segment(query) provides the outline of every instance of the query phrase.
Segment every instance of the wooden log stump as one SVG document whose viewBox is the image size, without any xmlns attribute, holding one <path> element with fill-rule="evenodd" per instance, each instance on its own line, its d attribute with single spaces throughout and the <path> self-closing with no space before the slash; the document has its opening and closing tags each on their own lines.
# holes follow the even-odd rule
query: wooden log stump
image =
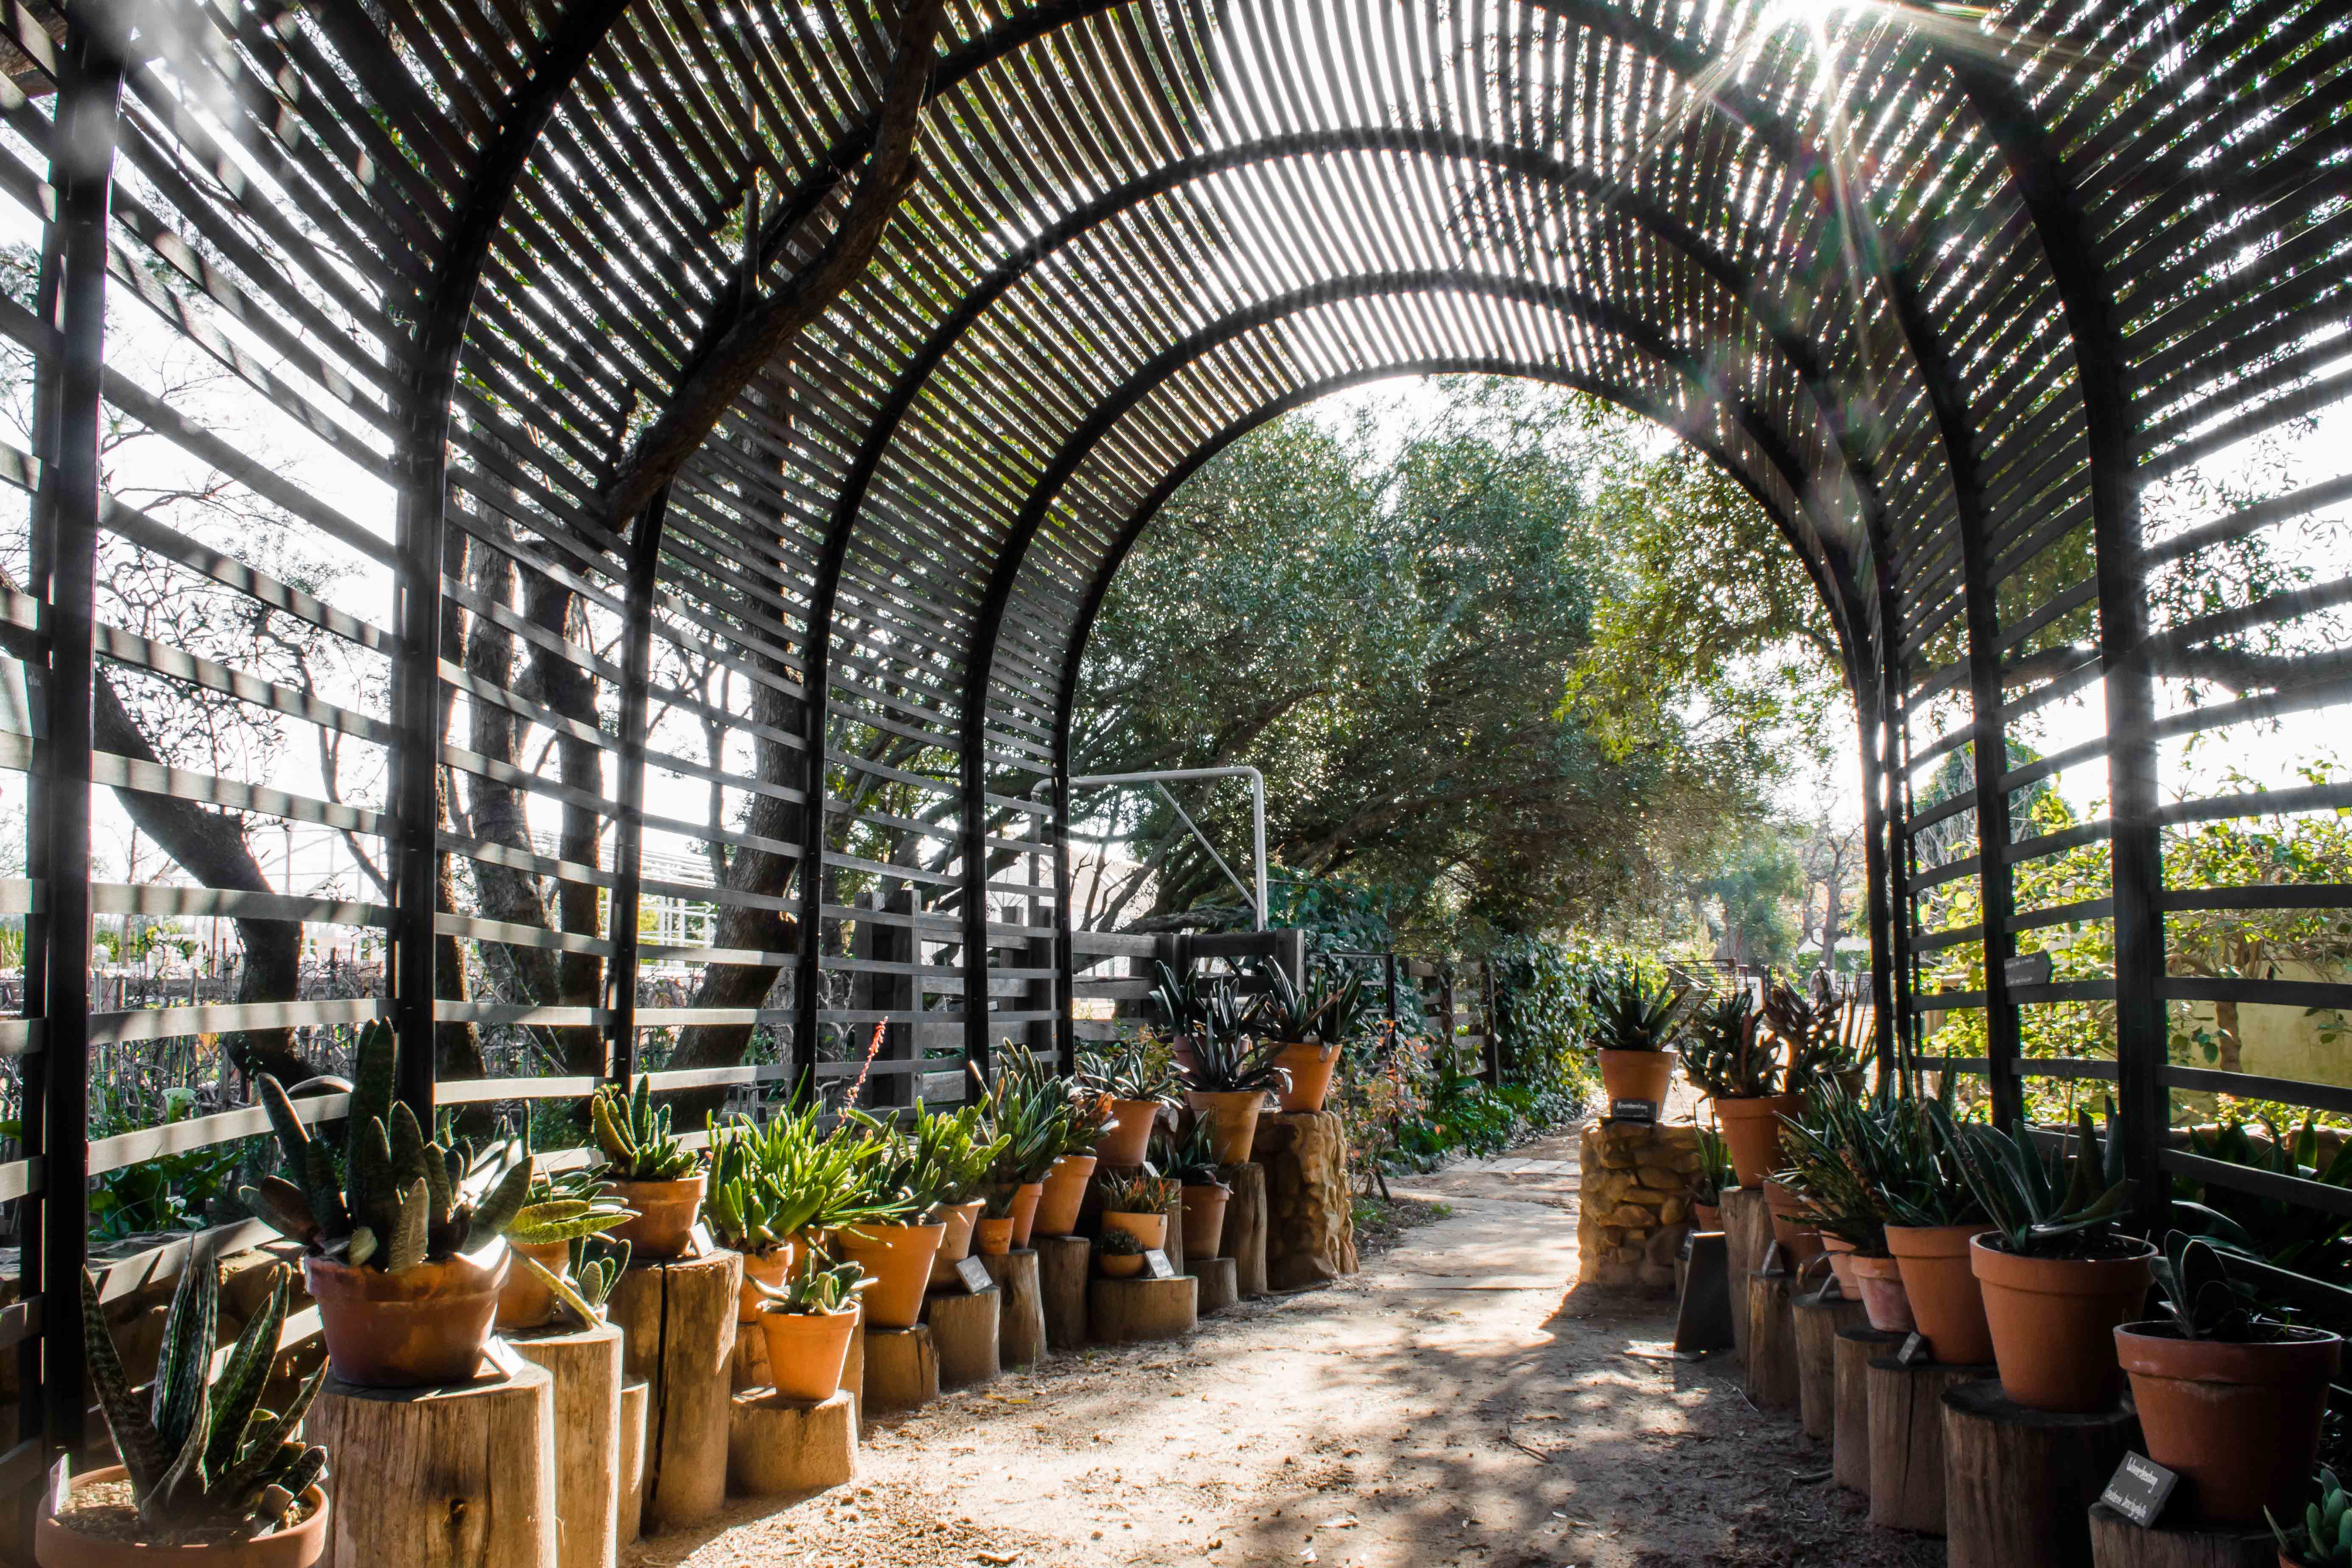
<svg viewBox="0 0 2352 1568">
<path fill-rule="evenodd" d="M 616 1538 L 621 1546 L 635 1543 L 641 1536 L 642 1494 L 650 1387 L 644 1380 L 625 1378 L 620 1394 L 617 1463 Z"/>
<path fill-rule="evenodd" d="M 1265 1286 L 1275 1292 L 1319 1287 L 1359 1268 L 1352 1228 L 1353 1198 L 1343 1126 L 1336 1113 L 1298 1111 L 1261 1115 L 1255 1136 L 1252 1162 L 1265 1168 Z"/>
<path fill-rule="evenodd" d="M 911 1410 L 938 1398 L 940 1386 L 940 1370 L 930 1325 L 919 1324 L 910 1329 L 895 1330 L 868 1327 L 865 1331 L 865 1385 L 859 1413 Z"/>
<path fill-rule="evenodd" d="M 1798 1358 L 1791 1279 L 1787 1273 L 1751 1273 L 1745 1281 L 1748 1326 L 1744 1365 L 1744 1386 L 1749 1399 L 1761 1408 L 1796 1407 L 1800 1399 Z"/>
<path fill-rule="evenodd" d="M 552 1378 L 559 1568 L 612 1568 L 617 1558 L 624 1336 L 608 1321 L 590 1330 L 509 1338 L 509 1346 L 519 1357 L 546 1369 Z"/>
<path fill-rule="evenodd" d="M 1802 1429 L 1807 1436 L 1822 1441 L 1833 1441 L 1836 1419 L 1835 1346 L 1837 1332 L 1846 1328 L 1868 1326 L 1863 1303 L 1846 1298 L 1820 1299 L 1816 1292 L 1798 1296 L 1793 1303 L 1796 1335 L 1799 1405 Z"/>
<path fill-rule="evenodd" d="M 1181 1198 L 1168 1205 L 1166 1212 L 1165 1238 L 1161 1249 L 1168 1258 L 1172 1268 L 1179 1273 L 1187 1272 L 1183 1235 L 1183 1210 Z"/>
<path fill-rule="evenodd" d="M 865 1416 L 865 1397 L 866 1356 L 865 1304 L 861 1295 L 857 1301 L 858 1323 L 851 1333 L 840 1387 L 851 1396 L 854 1414 L 862 1426 Z"/>
<path fill-rule="evenodd" d="M 1244 1299 L 1266 1295 L 1266 1174 L 1265 1166 L 1250 1162 L 1222 1168 L 1222 1175 L 1232 1189 L 1225 1217 L 1220 1255 L 1235 1260 L 1236 1288 Z"/>
<path fill-rule="evenodd" d="M 1906 1336 L 1897 1331 L 1874 1330 L 1863 1324 L 1837 1331 L 1833 1351 L 1833 1476 L 1836 1485 L 1867 1497 L 1871 1489 L 1869 1405 L 1867 1395 L 1867 1371 L 1871 1360 L 1892 1354 Z"/>
<path fill-rule="evenodd" d="M 1199 1282 L 1196 1299 L 1197 1313 L 1204 1317 L 1235 1304 L 1239 1298 L 1237 1260 L 1232 1258 L 1217 1257 L 1190 1259 L 1190 1271 Z"/>
<path fill-rule="evenodd" d="M 2102 1504 L 2093 1504 L 2086 1516 L 2095 1568 L 2277 1568 L 2279 1554 L 2274 1538 L 2265 1530 L 2142 1528 Z"/>
<path fill-rule="evenodd" d="M 733 1392 L 772 1387 L 774 1382 L 768 1356 L 765 1333 L 755 1324 L 739 1324 L 736 1342 L 730 1361 L 730 1388 Z"/>
<path fill-rule="evenodd" d="M 1907 1367 L 1889 1355 L 1870 1360 L 1866 1375 L 1869 1417 L 1871 1521 L 1876 1524 L 1937 1536 L 1946 1532 L 1944 1429 L 1942 1394 L 1958 1384 L 1993 1377 L 1993 1367 L 1926 1363 Z"/>
<path fill-rule="evenodd" d="M 856 1467 L 857 1430 L 853 1398 L 844 1390 L 819 1403 L 788 1398 L 771 1388 L 743 1390 L 732 1395 L 728 1466 L 730 1486 L 739 1495 L 761 1498 L 812 1493 L 845 1484 L 854 1478 Z"/>
<path fill-rule="evenodd" d="M 1040 1291 L 1047 1348 L 1058 1352 L 1081 1349 L 1087 1342 L 1087 1292 L 1091 1266 L 1092 1244 L 1082 1236 L 1033 1237 L 1039 1259 Z"/>
<path fill-rule="evenodd" d="M 1003 1297 L 999 1318 L 999 1363 L 1005 1367 L 1027 1367 L 1043 1359 L 1046 1347 L 1046 1328 L 1041 1291 L 1039 1257 L 1034 1249 L 1020 1249 L 983 1259 Z"/>
<path fill-rule="evenodd" d="M 732 1369 L 741 1280 L 741 1258 L 736 1253 L 718 1248 L 703 1255 L 632 1266 L 623 1273 L 608 1301 L 608 1316 L 625 1334 L 625 1372 L 649 1384 L 643 1489 L 643 1527 L 647 1532 L 680 1528 L 710 1517 L 724 1507 Z"/>
<path fill-rule="evenodd" d="M 950 1389 L 970 1386 L 994 1379 L 1001 1372 L 999 1339 L 1003 1290 L 992 1285 L 985 1290 L 969 1293 L 957 1289 L 935 1291 L 926 1299 L 926 1321 L 931 1327 L 940 1387 Z"/>
<path fill-rule="evenodd" d="M 309 1413 L 305 1435 L 335 1456 L 331 1511 L 322 1563 L 342 1568 L 558 1568 L 553 1379 L 546 1369 L 515 1358 L 499 1366 L 494 1354 L 482 1375 L 465 1383 L 417 1389 L 374 1389 L 347 1384 L 329 1374 Z"/>
<path fill-rule="evenodd" d="M 1720 1194 L 1719 1215 L 1727 1247 L 1727 1266 L 1732 1287 L 1730 1300 L 1735 1349 L 1744 1368 L 1747 1360 L 1748 1333 L 1747 1293 L 1743 1282 L 1760 1268 L 1769 1238 L 1769 1211 L 1760 1188 L 1733 1188 Z"/>
<path fill-rule="evenodd" d="M 2092 1562 L 2088 1511 L 2138 1436 L 2136 1417 L 2121 1405 L 2099 1414 L 2062 1414 L 2028 1409 L 2009 1400 L 1997 1380 L 1958 1385 L 1943 1394 L 1948 1562 L 1951 1568 L 2087 1568 Z"/>
<path fill-rule="evenodd" d="M 1090 1283 L 1088 1303 L 1089 1331 L 1097 1342 L 1111 1344 L 1162 1340 L 1180 1336 L 1194 1328 L 1197 1315 L 1197 1280 L 1186 1274 L 1165 1279 L 1097 1279 Z"/>
</svg>

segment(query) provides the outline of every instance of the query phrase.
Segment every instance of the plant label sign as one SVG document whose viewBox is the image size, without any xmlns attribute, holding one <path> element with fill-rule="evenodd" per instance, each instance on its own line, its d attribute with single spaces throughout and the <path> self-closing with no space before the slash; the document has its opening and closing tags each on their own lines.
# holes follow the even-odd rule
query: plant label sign
<svg viewBox="0 0 2352 1568">
<path fill-rule="evenodd" d="M 1612 1099 L 1608 1121 L 1654 1125 L 1658 1120 L 1659 1106 L 1655 1100 L 1637 1099 Z"/>
<path fill-rule="evenodd" d="M 1907 1368 L 1924 1363 L 1931 1360 L 1930 1348 L 1923 1334 L 1916 1331 L 1908 1333 L 1899 1347 L 1894 1359 L 1901 1365 Z"/>
<path fill-rule="evenodd" d="M 2045 951 L 2017 955 L 2005 959 L 2002 966 L 2003 977 L 2007 984 L 2014 986 L 2051 984 L 2053 975 L 2053 962 L 2051 954 Z"/>
<path fill-rule="evenodd" d="M 1154 1279 L 1166 1279 L 1174 1278 L 1176 1272 L 1165 1251 L 1159 1248 L 1150 1248 L 1144 1253 L 1145 1273 L 1148 1278 Z"/>
<path fill-rule="evenodd" d="M 2100 1501 L 2142 1528 L 2153 1527 L 2179 1480 L 2179 1475 L 2142 1455 L 2127 1452 L 2103 1492 Z"/>
<path fill-rule="evenodd" d="M 967 1256 L 957 1264 L 956 1270 L 959 1279 L 968 1293 L 976 1295 L 992 1288 L 993 1281 L 983 1260 L 976 1256 Z"/>
</svg>

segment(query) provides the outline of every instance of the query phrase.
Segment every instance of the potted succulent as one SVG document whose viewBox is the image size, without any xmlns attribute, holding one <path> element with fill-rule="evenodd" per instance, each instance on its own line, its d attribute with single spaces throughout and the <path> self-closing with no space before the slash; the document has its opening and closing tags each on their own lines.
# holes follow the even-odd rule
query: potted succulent
<svg viewBox="0 0 2352 1568">
<path fill-rule="evenodd" d="M 1062 1237 L 1074 1233 L 1098 1159 L 1092 1150 L 1111 1113 L 1110 1098 L 1076 1079 L 1055 1079 L 1064 1097 L 1055 1152 L 1045 1171 L 1031 1235 Z"/>
<path fill-rule="evenodd" d="M 1604 1094 L 1610 1100 L 1627 1100 L 1646 1101 L 1664 1110 L 1676 1058 L 1670 1048 L 1677 1016 L 1687 995 L 1687 989 L 1645 985 L 1635 963 L 1628 963 L 1597 970 L 1587 982 L 1586 999 L 1591 1019 L 1591 1039 L 1598 1056 Z"/>
<path fill-rule="evenodd" d="M 1966 1176 L 1958 1128 L 1950 1110 L 1951 1079 L 1947 1076 L 1942 1093 L 1933 1100 L 1912 1094 L 1891 1100 L 1875 1191 L 1885 1208 L 1885 1244 L 1896 1261 L 1912 1316 L 1939 1362 L 1958 1366 L 1991 1362 L 1993 1346 L 1981 1289 L 1972 1263 L 1974 1238 L 1993 1226 Z"/>
<path fill-rule="evenodd" d="M 502 1232 L 515 1258 L 499 1298 L 494 1325 L 501 1331 L 539 1329 L 558 1316 L 562 1303 L 545 1280 L 551 1275 L 560 1282 L 570 1275 L 582 1239 L 618 1228 L 635 1215 L 604 1190 L 602 1181 L 584 1170 L 546 1174 L 533 1170 L 526 1205 Z M 530 1161 L 527 1137 L 521 1146 L 521 1159 Z"/>
<path fill-rule="evenodd" d="M 813 1247 L 803 1258 L 799 1267 L 780 1288 L 761 1284 L 761 1305 L 757 1318 L 766 1342 L 772 1386 L 787 1397 L 821 1403 L 840 1391 L 850 1338 L 858 1322 L 857 1296 L 874 1285 L 854 1260 L 826 1267 Z"/>
<path fill-rule="evenodd" d="M 1979 1284 L 2003 1389 L 2009 1399 L 2032 1408 L 2063 1412 L 2101 1411 L 2113 1405 L 2123 1386 L 2113 1330 L 2140 1314 L 2150 1280 L 2154 1247 L 2119 1232 L 2116 1223 L 2129 1206 L 2133 1184 L 2124 1177 L 2122 1142 L 2115 1135 L 2111 1103 L 2104 1151 L 2087 1111 L 2081 1111 L 2067 1148 L 2045 1153 L 2021 1121 L 2008 1134 L 1980 1123 L 1962 1126 L 1958 1149 L 1963 1173 L 1996 1228 L 1971 1239 L 1971 1267 Z"/>
<path fill-rule="evenodd" d="M 1106 1227 L 1097 1242 L 1096 1251 L 1101 1271 L 1108 1278 L 1129 1278 L 1140 1273 L 1144 1264 L 1144 1255 L 1148 1249 L 1143 1240 L 1129 1229 Z"/>
<path fill-rule="evenodd" d="M 239 1194 L 253 1213 L 304 1248 L 301 1265 L 336 1376 L 357 1385 L 405 1387 L 436 1384 L 471 1377 L 478 1368 L 512 1258 L 499 1236 L 524 1214 L 531 1175 L 528 1163 L 512 1165 L 486 1194 L 465 1188 L 471 1152 L 426 1141 L 411 1109 L 393 1100 L 394 1044 L 390 1026 L 372 1022 L 359 1038 L 341 1170 L 324 1144 L 311 1139 L 277 1079 L 261 1074 L 257 1089 L 278 1141 L 286 1169 L 301 1180 L 271 1174 Z"/>
<path fill-rule="evenodd" d="M 981 1084 L 991 1132 L 1004 1143 L 988 1172 L 991 1186 L 1010 1188 L 1005 1251 L 1028 1247 L 1047 1175 L 1064 1151 L 1065 1126 L 1073 1104 L 1065 1084 L 1047 1071 L 1027 1048 L 1007 1040 L 998 1049 L 995 1082 Z M 981 1081 L 976 1064 L 971 1069 L 976 1083 Z"/>
<path fill-rule="evenodd" d="M 1351 971 L 1320 993 L 1303 992 L 1282 964 L 1260 959 L 1252 961 L 1252 973 L 1265 984 L 1251 1013 L 1250 1022 L 1271 1047 L 1270 1065 L 1286 1074 L 1286 1085 L 1276 1091 L 1278 1106 L 1284 1113 L 1322 1110 L 1342 1046 L 1361 1026 L 1366 1005 L 1362 976 Z"/>
<path fill-rule="evenodd" d="M 1108 1099 L 1111 1114 L 1093 1146 L 1101 1165 L 1132 1168 L 1142 1163 L 1161 1108 L 1176 1104 L 1176 1080 L 1163 1051 L 1132 1044 L 1117 1052 L 1087 1053 L 1081 1059 L 1081 1082 Z"/>
<path fill-rule="evenodd" d="M 295 1436 L 326 1373 L 317 1369 L 280 1413 L 260 1408 L 289 1304 L 289 1270 L 276 1268 L 265 1300 L 214 1373 L 218 1283 L 216 1248 L 198 1243 L 179 1281 L 165 1318 L 152 1390 L 143 1398 L 132 1388 L 107 1323 L 95 1283 L 85 1272 L 80 1295 L 89 1380 L 123 1462 L 75 1477 L 65 1495 L 47 1500 L 34 1527 L 34 1552 L 40 1568 L 116 1568 L 167 1563 L 192 1568 L 310 1568 L 323 1553 L 331 1506 L 321 1484 L 328 1455 Z"/>
<path fill-rule="evenodd" d="M 1702 1127 L 1697 1130 L 1699 1165 L 1694 1176 L 1690 1198 L 1691 1218 L 1696 1228 L 1704 1231 L 1718 1231 L 1721 1227 L 1719 1204 L 1721 1192 L 1737 1184 L 1726 1142 L 1717 1129 Z"/>
<path fill-rule="evenodd" d="M 614 1196 L 636 1212 L 637 1217 L 614 1229 L 614 1238 L 628 1242 L 639 1257 L 651 1259 L 674 1259 L 688 1250 L 705 1192 L 706 1178 L 696 1154 L 670 1134 L 672 1107 L 651 1103 L 649 1078 L 641 1076 L 633 1094 L 621 1085 L 603 1085 L 590 1099 L 590 1112 L 594 1137 L 607 1162 L 598 1173 Z"/>
<path fill-rule="evenodd" d="M 1843 1293 L 1869 1306 L 1874 1291 L 1882 1297 L 1875 1314 L 1896 1320 L 1906 1331 L 1913 1326 L 1896 1268 L 1885 1247 L 1883 1206 L 1869 1184 L 1884 1119 L 1838 1084 L 1827 1085 L 1802 1115 L 1783 1126 L 1785 1167 L 1768 1187 L 1768 1198 L 1775 1187 L 1794 1194 L 1799 1205 L 1792 1218 L 1814 1228 Z M 1865 1289 L 1857 1256 L 1878 1261 L 1882 1277 L 1874 1288 Z"/>
<path fill-rule="evenodd" d="M 741 1254 L 743 1273 L 738 1316 L 739 1324 L 756 1322 L 763 1300 L 761 1288 L 780 1286 L 792 1271 L 797 1256 L 799 1235 L 814 1216 L 823 1196 L 805 1186 L 789 1193 L 779 1171 L 797 1152 L 800 1120 L 779 1114 L 765 1126 L 740 1116 L 729 1125 L 710 1127 L 710 1163 L 705 1204 L 711 1237 L 720 1246 Z M 814 1106 L 804 1113 L 813 1128 Z"/>
<path fill-rule="evenodd" d="M 2152 1265 L 2163 1299 L 2163 1317 L 2116 1327 L 2113 1334 L 2139 1416 L 2148 1456 L 2190 1482 L 2190 1504 L 2203 1520 L 2251 1523 L 2265 1510 L 2291 1510 L 2312 1468 L 2327 1388 L 2339 1368 L 2342 1341 L 2335 1332 L 2286 1325 L 2261 1312 L 2250 1289 L 2230 1278 L 2221 1255 L 2205 1241 L 2175 1230 Z"/>
<path fill-rule="evenodd" d="M 593 1233 L 577 1236 L 569 1242 L 562 1268 L 549 1268 L 535 1257 L 517 1257 L 518 1271 L 535 1273 L 554 1305 L 551 1315 L 534 1327 L 552 1326 L 557 1332 L 570 1332 L 595 1328 L 606 1321 L 606 1307 L 612 1289 L 630 1261 L 630 1244 Z"/>
<path fill-rule="evenodd" d="M 921 1157 L 905 1129 L 852 1107 L 844 1121 L 873 1143 L 873 1153 L 858 1164 L 855 1197 L 866 1217 L 842 1226 L 835 1234 L 833 1250 L 845 1261 L 856 1262 L 873 1285 L 865 1300 L 869 1323 L 883 1329 L 912 1329 L 919 1320 L 924 1296 L 947 1226 L 940 1215 L 940 1169 Z"/>
<path fill-rule="evenodd" d="M 1181 1201 L 1181 1186 L 1175 1181 L 1156 1175 L 1148 1166 L 1140 1173 L 1107 1179 L 1102 1184 L 1104 1231 L 1123 1230 L 1132 1233 L 1147 1250 L 1165 1247 L 1168 1208 Z"/>
<path fill-rule="evenodd" d="M 2352 1497 L 2347 1497 L 2334 1470 L 2323 1466 L 2317 1472 L 2318 1498 L 2306 1505 L 2301 1521 L 2283 1529 L 2273 1516 L 2270 1522 L 2278 1547 L 2281 1568 L 2352 1568 Z"/>
<path fill-rule="evenodd" d="M 1182 1142 L 1170 1145 L 1163 1164 L 1181 1184 L 1185 1257 L 1215 1257 L 1221 1246 L 1223 1220 L 1232 1189 L 1222 1181 L 1213 1121 L 1205 1115 L 1197 1120 Z"/>
<path fill-rule="evenodd" d="M 1843 1040 L 1843 1008 L 1825 996 L 1816 1004 L 1784 983 L 1775 982 L 1766 994 L 1762 1015 L 1764 1026 L 1782 1043 L 1787 1056 L 1782 1085 L 1788 1091 L 1801 1094 L 1815 1084 L 1834 1082 L 1850 1097 L 1859 1099 L 1864 1091 L 1864 1068 Z"/>
<path fill-rule="evenodd" d="M 1243 1163 L 1251 1157 L 1255 1128 L 1266 1094 L 1289 1089 L 1290 1072 L 1274 1064 L 1272 1048 L 1253 1044 L 1244 1034 L 1243 1020 L 1233 1011 L 1229 989 L 1223 1007 L 1213 1007 L 1202 1029 L 1194 1037 L 1193 1059 L 1183 1074 L 1188 1105 L 1194 1114 L 1196 1127 L 1211 1128 L 1210 1164 L 1225 1165 Z"/>
<path fill-rule="evenodd" d="M 1001 1257 L 1010 1253 L 1014 1223 L 1013 1213 L 1019 1190 L 1015 1184 L 992 1184 L 983 1192 L 982 1211 L 974 1229 L 973 1248 L 976 1254 L 985 1257 Z"/>
<path fill-rule="evenodd" d="M 1728 1148 L 1739 1185 L 1756 1188 L 1780 1165 L 1781 1119 L 1797 1114 L 1803 1106 L 1798 1095 L 1783 1092 L 1776 1052 L 1759 1036 L 1759 1020 L 1748 992 L 1737 990 L 1692 1008 L 1686 1023 L 1680 1053 L 1685 1076 L 1709 1097 Z"/>
<path fill-rule="evenodd" d="M 989 1131 L 984 1106 L 971 1103 L 951 1113 L 927 1112 L 919 1104 L 913 1126 L 913 1156 L 918 1165 L 917 1185 L 931 1194 L 939 1218 L 947 1226 L 930 1273 L 932 1283 L 942 1283 L 952 1276 L 954 1266 L 971 1254 L 975 1228 L 987 1204 L 981 1193 L 997 1159 L 1005 1147 L 1005 1140 Z"/>
</svg>

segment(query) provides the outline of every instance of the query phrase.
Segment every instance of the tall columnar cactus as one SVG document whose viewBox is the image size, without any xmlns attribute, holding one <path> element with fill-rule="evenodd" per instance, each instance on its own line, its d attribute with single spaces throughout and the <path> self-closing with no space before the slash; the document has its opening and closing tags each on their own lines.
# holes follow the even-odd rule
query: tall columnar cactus
<svg viewBox="0 0 2352 1568">
<path fill-rule="evenodd" d="M 652 1104 L 648 1078 L 641 1077 L 633 1093 L 612 1084 L 596 1090 L 590 1106 L 593 1134 L 608 1163 L 604 1176 L 618 1181 L 664 1181 L 680 1179 L 695 1170 L 698 1157 L 671 1135 L 671 1107 Z"/>
<path fill-rule="evenodd" d="M 325 1473 L 327 1451 L 294 1437 L 326 1372 L 321 1365 L 281 1414 L 260 1407 L 260 1400 L 273 1365 L 289 1300 L 289 1270 L 278 1268 L 264 1307 L 247 1324 L 216 1377 L 211 1375 L 217 1309 L 217 1250 L 200 1245 L 182 1276 L 166 1319 L 152 1391 L 143 1402 L 132 1389 L 110 1335 L 95 1283 L 85 1272 L 81 1290 L 89 1375 L 128 1475 L 139 1517 L 157 1535 L 228 1528 L 249 1531 L 283 1521 L 301 1494 Z"/>
</svg>

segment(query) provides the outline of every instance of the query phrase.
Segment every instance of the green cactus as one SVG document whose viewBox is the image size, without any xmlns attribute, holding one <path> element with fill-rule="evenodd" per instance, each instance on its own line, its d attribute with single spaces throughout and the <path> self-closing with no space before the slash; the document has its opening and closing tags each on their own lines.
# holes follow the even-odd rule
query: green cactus
<svg viewBox="0 0 2352 1568">
<path fill-rule="evenodd" d="M 2306 1507 L 2303 1521 L 2295 1527 L 2282 1530 L 2274 1517 L 2268 1516 L 2284 1561 L 2306 1568 L 2345 1568 L 2352 1563 L 2352 1503 L 2333 1470 L 2323 1466 L 2317 1472 L 2320 1496 Z"/>
<path fill-rule="evenodd" d="M 606 1158 L 605 1179 L 620 1181 L 662 1181 L 680 1179 L 695 1170 L 698 1157 L 671 1135 L 671 1107 L 652 1104 L 648 1077 L 641 1077 L 633 1093 L 615 1084 L 600 1088 L 591 1099 L 590 1110 L 595 1139 Z"/>
<path fill-rule="evenodd" d="M 89 1377 L 124 1465 L 141 1520 L 163 1545 L 184 1533 L 235 1529 L 248 1532 L 282 1523 L 303 1492 L 325 1474 L 326 1451 L 294 1436 L 326 1373 L 321 1365 L 282 1414 L 258 1405 L 271 1371 L 288 1304 L 289 1269 L 277 1268 L 268 1300 L 231 1349 L 217 1378 L 211 1375 L 217 1308 L 217 1248 L 200 1244 L 181 1279 L 167 1315 L 152 1394 L 143 1402 L 132 1389 L 109 1329 L 94 1279 L 85 1271 L 81 1289 Z"/>
<path fill-rule="evenodd" d="M 813 1250 L 781 1287 L 771 1287 L 758 1280 L 751 1281 L 763 1298 L 760 1310 L 764 1312 L 812 1314 L 832 1314 L 845 1310 L 852 1304 L 856 1296 L 875 1283 L 865 1278 L 861 1266 L 852 1261 L 830 1267 L 821 1267 Z"/>
</svg>

